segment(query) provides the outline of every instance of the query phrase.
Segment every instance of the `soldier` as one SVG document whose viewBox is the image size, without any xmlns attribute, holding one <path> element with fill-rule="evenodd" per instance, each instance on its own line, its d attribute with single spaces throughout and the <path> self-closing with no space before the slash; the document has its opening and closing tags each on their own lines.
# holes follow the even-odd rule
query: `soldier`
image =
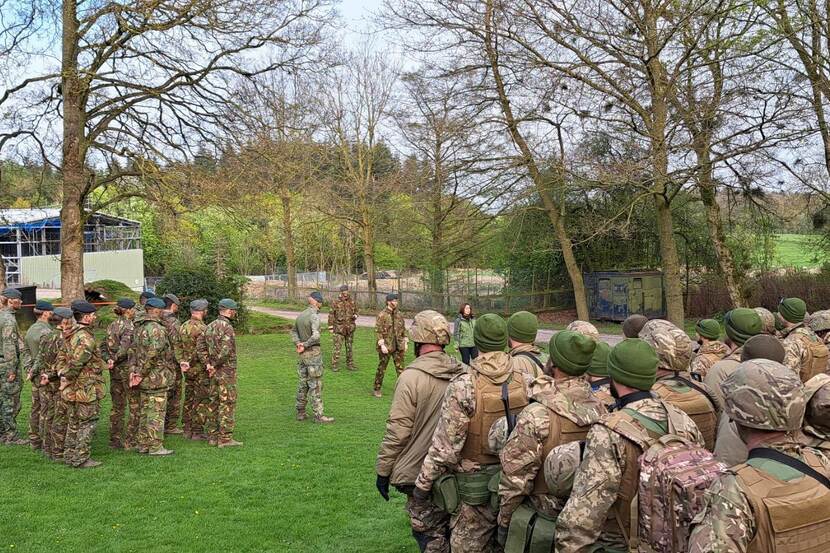
<svg viewBox="0 0 830 553">
<path fill-rule="evenodd" d="M 512 358 L 515 369 L 535 378 L 543 375 L 548 356 L 534 344 L 538 330 L 538 320 L 535 314 L 525 311 L 519 311 L 510 316 L 507 322 L 509 353 Z"/>
<path fill-rule="evenodd" d="M 22 294 L 15 288 L 6 288 L 0 297 L 0 360 L 0 377 L 2 381 L 0 385 L 0 442 L 10 445 L 28 445 L 29 441 L 21 438 L 17 432 L 16 418 L 21 409 L 20 400 L 23 376 L 21 368 L 30 364 L 28 353 L 20 333 L 14 313 L 19 309 L 22 303 Z"/>
<path fill-rule="evenodd" d="M 830 310 L 823 310 L 812 313 L 809 319 L 808 325 L 825 344 L 827 344 L 830 339 Z"/>
<path fill-rule="evenodd" d="M 377 315 L 375 329 L 376 333 L 379 362 L 375 377 L 373 395 L 378 398 L 382 397 L 381 389 L 386 369 L 391 356 L 398 376 L 402 372 L 404 357 L 409 344 L 406 335 L 404 318 L 397 309 L 399 297 L 397 293 L 389 293 L 386 297 L 386 308 Z"/>
<path fill-rule="evenodd" d="M 694 519 L 689 544 L 690 553 L 768 551 L 827 551 L 830 547 L 830 526 L 827 507 L 830 502 L 830 460 L 818 450 L 802 446 L 794 440 L 794 434 L 801 426 L 805 410 L 805 396 L 801 380 L 791 369 L 770 360 L 756 360 L 742 363 L 723 383 L 723 393 L 726 399 L 725 412 L 736 422 L 740 436 L 750 450 L 749 460 L 725 473 L 707 491 L 705 509 Z"/>
<path fill-rule="evenodd" d="M 809 327 L 803 324 L 806 313 L 806 304 L 800 298 L 789 298 L 781 300 L 778 311 L 783 326 L 781 336 L 786 353 L 784 364 L 796 372 L 804 382 L 827 370 L 829 353 L 827 347 Z"/>
<path fill-rule="evenodd" d="M 777 333 L 776 328 L 776 318 L 774 314 L 766 308 L 761 307 L 757 307 L 753 309 L 759 316 L 761 320 L 762 326 L 761 332 L 775 337 Z"/>
<path fill-rule="evenodd" d="M 553 549 L 553 521 L 565 505 L 565 499 L 555 496 L 547 486 L 543 466 L 549 453 L 557 446 L 585 439 L 590 426 L 598 421 L 606 412 L 605 406 L 594 396 L 588 383 L 581 377 L 589 367 L 598 342 L 582 334 L 566 330 L 553 336 L 549 342 L 550 360 L 545 375 L 538 377 L 530 386 L 530 403 L 518 416 L 515 427 L 501 452 L 502 475 L 499 486 L 500 508 L 498 516 L 498 541 L 502 545 L 510 541 L 510 551 L 524 551 L 531 543 L 542 544 L 546 552 Z M 514 516 L 518 509 L 522 509 L 522 516 Z"/>
<path fill-rule="evenodd" d="M 623 335 L 627 338 L 638 338 L 640 332 L 648 321 L 648 318 L 639 314 L 633 314 L 626 318 L 622 324 Z"/>
<path fill-rule="evenodd" d="M 597 342 L 600 342 L 600 334 L 596 327 L 592 323 L 585 321 L 577 320 L 570 323 L 565 330 L 576 332 L 581 334 Z"/>
<path fill-rule="evenodd" d="M 345 347 L 347 366 L 348 370 L 356 371 L 353 360 L 353 340 L 356 327 L 357 309 L 354 300 L 350 297 L 348 286 L 343 284 L 340 288 L 340 296 L 332 303 L 329 318 L 329 329 L 333 334 L 332 371 L 337 372 L 342 348 Z"/>
<path fill-rule="evenodd" d="M 830 454 L 830 375 L 821 374 L 814 377 L 805 384 L 805 400 L 807 404 L 803 425 L 803 433 L 800 440 L 803 445 L 819 449 L 826 455 Z"/>
<path fill-rule="evenodd" d="M 762 321 L 756 310 L 745 308 L 737 308 L 726 313 L 724 317 L 724 325 L 726 336 L 725 340 L 728 350 L 727 354 L 707 371 L 704 381 L 711 393 L 715 395 L 720 405 L 723 405 L 723 400 L 720 390 L 720 385 L 725 379 L 737 366 L 740 362 L 744 344 L 751 338 L 762 333 Z"/>
<path fill-rule="evenodd" d="M 128 356 L 132 343 L 134 328 L 133 319 L 135 312 L 135 302 L 128 298 L 120 298 L 113 310 L 117 317 L 107 328 L 106 337 L 101 349 L 103 359 L 107 364 L 110 375 L 111 408 L 110 417 L 110 440 L 109 444 L 111 448 L 119 449 L 124 447 L 125 433 L 125 420 L 128 404 L 130 367 L 128 361 Z"/>
<path fill-rule="evenodd" d="M 660 320 L 651 320 L 641 329 L 640 338 L 653 347 L 658 357 L 657 381 L 651 391 L 664 400 L 683 410 L 694 421 L 704 438 L 706 447 L 710 451 L 714 450 L 717 434 L 718 419 L 720 414 L 720 404 L 703 383 L 694 383 L 688 370 L 692 353 L 692 342 L 686 333 L 668 321 Z"/>
<path fill-rule="evenodd" d="M 598 342 L 589 367 L 586 373 L 587 379 L 594 394 L 601 403 L 609 408 L 614 404 L 614 399 L 610 392 L 610 379 L 608 375 L 607 361 L 611 348 L 606 342 Z"/>
<path fill-rule="evenodd" d="M 90 448 L 100 412 L 100 401 L 104 395 L 104 384 L 103 371 L 106 365 L 100 356 L 91 327 L 96 318 L 96 308 L 91 304 L 83 301 L 75 304 L 73 314 L 76 324 L 64 337 L 66 341 L 66 360 L 59 370 L 61 395 L 67 406 L 67 427 L 64 448 L 64 463 L 75 468 L 93 468 L 102 464 L 90 458 Z"/>
<path fill-rule="evenodd" d="M 139 297 L 139 304 L 136 306 L 134 319 L 143 318 L 146 312 L 145 309 L 146 302 L 151 298 L 156 297 L 154 293 L 149 291 L 143 291 Z"/>
<path fill-rule="evenodd" d="M 206 327 L 204 334 L 206 353 L 206 369 L 215 386 L 216 410 L 209 443 L 214 442 L 220 448 L 243 446 L 242 442 L 233 439 L 233 432 L 235 425 L 235 413 L 237 398 L 237 359 L 235 335 L 231 320 L 235 318 L 239 307 L 233 299 L 225 298 L 218 302 L 219 316 Z"/>
<path fill-rule="evenodd" d="M 160 320 L 166 303 L 160 298 L 152 297 L 145 304 L 145 316 L 135 322 L 135 328 L 133 350 L 134 357 L 131 366 L 129 386 L 140 390 L 139 404 L 141 411 L 136 442 L 137 452 L 154 456 L 165 456 L 173 454 L 172 450 L 164 449 L 163 443 L 166 407 L 169 388 L 174 379 L 173 370 L 169 364 L 171 343 L 169 335 Z"/>
<path fill-rule="evenodd" d="M 692 420 L 683 412 L 663 400 L 653 397 L 650 391 L 656 380 L 658 359 L 652 347 L 641 339 L 626 339 L 613 348 L 608 358 L 608 365 L 612 393 L 617 400 L 618 409 L 606 415 L 593 425 L 588 433 L 583 460 L 575 476 L 572 493 L 555 524 L 555 550 L 560 553 L 572 553 L 590 551 L 628 551 L 632 500 L 637 496 L 639 475 L 639 456 L 660 437 L 657 431 L 646 431 L 643 421 L 651 427 L 658 427 L 661 433 L 677 434 L 694 443 L 703 445 L 703 438 Z"/>
<path fill-rule="evenodd" d="M 54 362 L 50 363 L 50 359 L 45 357 L 42 367 L 43 375 L 48 383 L 48 388 L 52 394 L 52 400 L 50 422 L 50 441 L 51 459 L 64 464 L 65 441 L 67 430 L 69 404 L 63 398 L 60 388 L 61 374 L 67 361 L 68 344 L 67 337 L 71 335 L 76 324 L 72 310 L 63 306 L 55 309 L 56 316 L 61 317 L 62 321 L 59 325 L 59 331 L 54 343 L 54 351 L 50 348 L 46 353 L 54 353 Z"/>
<path fill-rule="evenodd" d="M 33 450 L 42 450 L 44 440 L 40 432 L 40 417 L 45 410 L 44 406 L 46 402 L 44 389 L 44 398 L 40 397 L 42 386 L 39 372 L 36 372 L 36 362 L 39 356 L 39 350 L 43 339 L 54 331 L 50 323 L 54 309 L 51 303 L 41 299 L 35 304 L 34 313 L 37 318 L 36 322 L 30 327 L 25 336 L 25 342 L 31 363 L 27 370 L 26 378 L 30 381 L 32 402 L 29 420 L 29 443 Z"/>
<path fill-rule="evenodd" d="M 162 314 L 161 322 L 168 333 L 171 347 L 168 351 L 168 362 L 174 377 L 168 392 L 165 419 L 165 434 L 182 434 L 183 430 L 178 427 L 181 410 L 182 376 L 179 363 L 176 357 L 176 350 L 179 338 L 180 323 L 177 316 L 180 304 L 179 298 L 175 294 L 169 293 L 164 295 L 165 309 Z"/>
<path fill-rule="evenodd" d="M 176 356 L 180 361 L 180 367 L 185 379 L 185 395 L 183 416 L 184 438 L 195 440 L 207 440 L 206 427 L 210 406 L 210 377 L 206 372 L 207 350 L 204 334 L 207 326 L 203 321 L 210 303 L 204 299 L 197 299 L 190 303 L 191 318 L 180 326 L 179 333 L 179 340 L 176 346 L 177 351 Z"/>
<path fill-rule="evenodd" d="M 302 421 L 306 419 L 306 405 L 309 397 L 316 422 L 325 424 L 334 422 L 334 418 L 325 416 L 322 397 L 322 384 L 323 368 L 320 344 L 320 323 L 319 310 L 323 302 L 322 293 L 315 291 L 308 296 L 309 307 L 296 319 L 291 335 L 299 356 L 298 365 L 298 389 L 296 398 L 297 420 Z"/>
<path fill-rule="evenodd" d="M 478 319 L 474 333 L 475 343 L 481 354 L 472 363 L 469 370 L 453 379 L 447 389 L 439 420 L 429 450 L 416 481 L 414 495 L 416 499 L 426 501 L 432 491 L 435 500 L 443 503 L 451 514 L 451 550 L 455 553 L 469 553 L 488 552 L 495 546 L 497 509 L 489 491 L 490 482 L 499 471 L 499 458 L 488 445 L 488 432 L 498 418 L 509 414 L 511 418 L 527 405 L 527 395 L 531 377 L 514 370 L 512 358 L 504 352 L 508 339 L 506 322 L 496 314 L 486 314 Z M 453 505 L 452 496 L 444 493 L 447 488 L 454 488 L 453 482 L 457 485 L 459 501 Z"/>
<path fill-rule="evenodd" d="M 59 356 L 64 345 L 63 332 L 73 326 L 74 320 L 70 309 L 64 307 L 54 308 L 53 317 L 56 327 L 42 339 L 38 352 L 38 356 L 34 363 L 33 378 L 38 378 L 40 385 L 40 403 L 41 411 L 39 419 L 39 433 L 41 437 L 42 451 L 49 458 L 63 463 L 63 443 L 65 435 L 65 417 L 56 423 L 55 413 L 61 400 L 59 388 L 58 363 Z M 60 433 L 60 437 L 56 439 L 55 433 Z M 53 430 L 57 426 L 57 431 Z"/>
<path fill-rule="evenodd" d="M 449 553 L 449 514 L 430 501 L 414 497 L 413 490 L 417 476 L 431 443 L 433 434 L 437 425 L 444 396 L 450 380 L 464 372 L 464 365 L 443 351 L 450 341 L 449 324 L 439 312 L 428 310 L 417 314 L 408 332 L 414 344 L 415 359 L 403 372 L 397 382 L 384 437 L 378 453 L 376 468 L 377 477 L 376 485 L 382 497 L 388 501 L 390 484 L 407 496 L 406 510 L 410 518 L 412 533 L 422 552 L 437 553 Z"/>
<path fill-rule="evenodd" d="M 723 358 L 728 354 L 729 350 L 728 346 L 724 343 L 720 341 L 721 329 L 720 325 L 715 319 L 705 319 L 700 321 L 696 324 L 697 342 L 699 347 L 690 365 L 690 372 L 694 375 L 698 375 L 701 380 L 705 377 L 709 369 L 717 362 Z"/>
</svg>

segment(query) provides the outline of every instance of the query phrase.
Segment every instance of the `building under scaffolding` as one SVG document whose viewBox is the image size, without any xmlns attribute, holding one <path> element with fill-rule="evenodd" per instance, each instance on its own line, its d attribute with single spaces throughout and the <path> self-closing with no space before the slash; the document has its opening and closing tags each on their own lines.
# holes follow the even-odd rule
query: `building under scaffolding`
<svg viewBox="0 0 830 553">
<path fill-rule="evenodd" d="M 0 252 L 6 265 L 7 283 L 17 285 L 35 285 L 40 287 L 55 288 L 60 287 L 60 251 L 61 229 L 60 210 L 56 208 L 39 209 L 0 209 Z M 139 289 L 143 286 L 143 252 L 141 246 L 141 228 L 139 222 L 99 213 L 88 215 L 84 229 L 84 278 L 86 282 L 104 279 L 117 280 L 132 288 Z"/>
</svg>

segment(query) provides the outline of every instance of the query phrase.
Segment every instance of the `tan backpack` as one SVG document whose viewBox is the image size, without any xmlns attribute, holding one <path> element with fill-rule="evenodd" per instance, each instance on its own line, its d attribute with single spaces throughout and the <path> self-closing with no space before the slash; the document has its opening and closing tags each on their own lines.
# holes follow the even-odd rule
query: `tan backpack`
<svg viewBox="0 0 830 553">
<path fill-rule="evenodd" d="M 820 341 L 814 341 L 809 336 L 799 333 L 798 338 L 804 346 L 807 353 L 807 359 L 801 368 L 800 377 L 802 382 L 806 382 L 815 376 L 826 372 L 828 367 L 828 359 L 830 352 L 825 344 Z"/>
<path fill-rule="evenodd" d="M 700 386 L 680 377 L 673 377 L 662 380 L 658 380 L 651 390 L 665 401 L 673 405 L 684 412 L 694 421 L 704 438 L 706 449 L 713 452 L 717 435 L 718 415 L 714 399 Z"/>
<path fill-rule="evenodd" d="M 521 379 L 512 377 L 505 384 L 497 384 L 485 377 L 475 374 L 474 379 L 476 410 L 469 423 L 467 435 L 460 457 L 483 465 L 500 464 L 499 454 L 490 449 L 488 437 L 491 428 L 494 422 L 505 415 L 505 404 L 503 400 L 503 390 L 509 399 L 509 411 L 511 415 L 517 415 L 528 403 L 528 398 L 525 386 Z"/>
</svg>

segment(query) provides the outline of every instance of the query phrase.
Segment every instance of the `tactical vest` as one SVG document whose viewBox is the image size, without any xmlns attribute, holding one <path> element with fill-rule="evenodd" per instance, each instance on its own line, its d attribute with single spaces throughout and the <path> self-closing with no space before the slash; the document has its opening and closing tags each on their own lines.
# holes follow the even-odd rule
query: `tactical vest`
<svg viewBox="0 0 830 553">
<path fill-rule="evenodd" d="M 783 481 L 746 463 L 732 469 L 751 506 L 755 518 L 756 532 L 747 549 L 748 553 L 825 553 L 830 550 L 830 491 L 825 486 L 806 476 L 793 481 Z M 805 449 L 803 461 L 821 474 L 828 474 L 817 456 Z"/>
<path fill-rule="evenodd" d="M 806 359 L 800 369 L 800 377 L 802 382 L 806 382 L 818 374 L 825 373 L 828 367 L 828 357 L 830 354 L 826 345 L 820 341 L 814 341 L 804 334 L 798 333 L 796 337 L 803 345 L 806 353 Z"/>
<path fill-rule="evenodd" d="M 490 379 L 473 372 L 475 400 L 475 412 L 469 422 L 467 436 L 460 457 L 483 465 L 499 464 L 500 460 L 498 454 L 490 450 L 488 442 L 488 434 L 494 422 L 506 414 L 502 397 L 502 385 L 493 383 Z M 527 392 L 521 379 L 511 377 L 507 382 L 510 414 L 514 415 L 520 412 L 528 403 Z"/>
<path fill-rule="evenodd" d="M 557 413 L 549 408 L 547 408 L 549 414 L 550 422 L 548 437 L 543 445 L 541 458 L 544 462 L 551 450 L 557 446 L 585 439 L 590 428 L 590 425 L 584 426 L 579 426 L 571 420 Z M 540 467 L 535 478 L 532 493 L 540 495 L 549 493 L 549 489 L 545 478 L 543 467 Z"/>
<path fill-rule="evenodd" d="M 662 399 L 683 411 L 695 422 L 704 438 L 706 450 L 713 451 L 717 434 L 718 415 L 714 405 L 706 395 L 690 387 L 684 382 L 671 378 L 656 381 L 652 389 L 654 393 Z"/>
</svg>

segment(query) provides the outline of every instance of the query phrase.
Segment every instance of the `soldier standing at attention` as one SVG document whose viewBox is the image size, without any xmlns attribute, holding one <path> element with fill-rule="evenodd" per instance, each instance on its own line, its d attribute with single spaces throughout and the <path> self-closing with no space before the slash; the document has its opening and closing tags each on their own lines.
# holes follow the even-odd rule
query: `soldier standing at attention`
<svg viewBox="0 0 830 553">
<path fill-rule="evenodd" d="M 373 395 L 379 398 L 383 396 L 381 390 L 386 368 L 391 356 L 398 376 L 403 370 L 403 363 L 408 344 L 406 335 L 404 318 L 397 309 L 399 297 L 397 293 L 389 293 L 386 297 L 386 308 L 377 315 L 375 328 L 377 341 L 377 350 L 379 358 L 379 362 L 375 377 Z"/>
<path fill-rule="evenodd" d="M 146 302 L 151 298 L 156 297 L 154 293 L 147 291 L 143 291 L 140 295 L 139 300 L 139 304 L 135 308 L 135 318 L 141 317 L 143 318 L 146 312 L 145 309 Z"/>
<path fill-rule="evenodd" d="M 306 405 L 310 398 L 315 422 L 326 424 L 334 422 L 334 418 L 325 416 L 322 397 L 322 386 L 323 366 L 320 342 L 320 323 L 319 310 L 323 303 L 322 293 L 315 291 L 308 295 L 309 306 L 296 320 L 291 336 L 299 356 L 298 365 L 298 387 L 296 399 L 297 420 L 302 421 L 306 419 Z"/>
<path fill-rule="evenodd" d="M 778 311 L 783 327 L 781 331 L 781 337 L 786 354 L 784 364 L 797 373 L 804 383 L 818 374 L 824 373 L 828 366 L 828 348 L 809 327 L 804 324 L 804 320 L 806 313 L 806 304 L 799 298 L 788 298 L 782 300 L 779 305 Z"/>
<path fill-rule="evenodd" d="M 351 372 L 356 370 L 353 360 L 353 340 L 356 327 L 357 310 L 354 300 L 350 297 L 348 286 L 343 284 L 340 288 L 339 298 L 332 302 L 329 318 L 329 330 L 333 332 L 333 350 L 331 363 L 332 371 L 337 373 L 342 348 L 345 347 L 347 367 Z"/>
<path fill-rule="evenodd" d="M 90 458 L 90 448 L 100 412 L 100 401 L 104 395 L 104 384 L 103 371 L 106 365 L 100 356 L 91 327 L 96 318 L 96 308 L 85 300 L 74 304 L 73 313 L 76 324 L 66 335 L 66 363 L 60 368 L 62 397 L 67 404 L 67 427 L 64 448 L 64 461 L 67 465 L 77 468 L 93 468 L 102 464 Z"/>
<path fill-rule="evenodd" d="M 471 307 L 470 303 L 463 303 L 460 308 L 454 323 L 453 336 L 456 346 L 461 355 L 462 362 L 467 365 L 478 356 L 478 351 L 475 346 L 473 335 L 476 320 Z"/>
<path fill-rule="evenodd" d="M 20 398 L 23 377 L 20 366 L 29 366 L 28 354 L 17 324 L 15 313 L 20 307 L 22 303 L 22 294 L 15 288 L 6 288 L 0 297 L 0 380 L 0 437 L 0 442 L 9 445 L 27 445 L 29 441 L 21 438 L 17 432 L 16 418 L 20 411 Z"/>
<path fill-rule="evenodd" d="M 183 416 L 184 438 L 198 440 L 207 440 L 206 430 L 205 426 L 208 416 L 210 397 L 210 378 L 206 371 L 205 362 L 207 358 L 207 351 L 204 335 L 206 328 L 204 320 L 209 304 L 206 299 L 197 299 L 190 303 L 191 318 L 181 325 L 179 332 L 179 340 L 177 344 L 177 357 L 180 361 L 180 368 L 184 374 L 185 382 L 184 407 Z"/>
<path fill-rule="evenodd" d="M 105 341 L 102 348 L 102 357 L 107 364 L 110 374 L 111 411 L 110 416 L 110 447 L 117 449 L 124 448 L 125 428 L 125 417 L 127 412 L 129 389 L 129 371 L 128 356 L 132 343 L 134 328 L 133 322 L 135 302 L 128 298 L 120 298 L 113 310 L 117 317 L 107 328 Z"/>
<path fill-rule="evenodd" d="M 73 323 L 72 311 L 67 308 L 59 307 L 53 310 L 53 317 L 57 327 L 44 337 L 40 344 L 38 355 L 34 365 L 34 377 L 40 380 L 40 395 L 41 409 L 39 434 L 41 439 L 43 453 L 49 458 L 55 460 L 56 447 L 53 426 L 55 418 L 55 413 L 60 399 L 59 384 L 59 378 L 57 374 L 59 353 L 63 345 L 63 330 L 69 328 Z M 62 431 L 65 436 L 65 426 Z M 62 461 L 62 457 L 56 460 Z"/>
<path fill-rule="evenodd" d="M 138 425 L 137 452 L 156 456 L 166 456 L 172 454 L 173 450 L 167 450 L 163 445 L 165 417 L 168 392 L 174 377 L 169 362 L 170 355 L 168 351 L 171 347 L 169 335 L 160 321 L 165 304 L 161 298 L 149 298 L 145 305 L 145 317 L 137 321 L 134 336 L 134 362 L 131 368 L 129 386 L 140 390 L 140 403 L 141 415 Z"/>
<path fill-rule="evenodd" d="M 60 463 L 64 463 L 64 450 L 67 427 L 68 403 L 63 399 L 60 387 L 61 379 L 60 375 L 63 371 L 67 358 L 67 339 L 76 325 L 72 310 L 65 307 L 60 307 L 55 310 L 56 316 L 63 318 L 59 326 L 59 332 L 55 342 L 54 363 L 45 365 L 43 370 L 51 388 L 54 392 L 50 421 L 51 459 Z"/>
<path fill-rule="evenodd" d="M 538 330 L 538 319 L 535 315 L 527 311 L 519 311 L 510 316 L 507 322 L 509 354 L 513 359 L 514 368 L 534 378 L 543 375 L 545 366 L 549 357 L 534 344 Z"/>
<path fill-rule="evenodd" d="M 180 300 L 175 294 L 169 293 L 164 295 L 165 309 L 162 314 L 161 322 L 168 333 L 170 344 L 168 355 L 168 363 L 174 375 L 174 379 L 171 383 L 168 393 L 165 420 L 165 434 L 183 434 L 182 429 L 178 427 L 181 410 L 182 382 L 183 378 L 179 363 L 176 357 L 176 349 L 179 338 L 179 331 L 181 324 L 178 319 L 177 314 L 179 310 Z"/>
<path fill-rule="evenodd" d="M 705 319 L 700 321 L 696 324 L 697 342 L 699 346 L 697 351 L 691 362 L 690 371 L 693 375 L 698 375 L 701 380 L 705 377 L 709 369 L 716 363 L 722 359 L 729 353 L 729 349 L 727 345 L 720 341 L 721 331 L 720 323 L 713 319 Z"/>
<path fill-rule="evenodd" d="M 218 302 L 219 316 L 205 328 L 204 338 L 207 353 L 206 360 L 208 373 L 215 382 L 216 390 L 216 411 L 215 424 L 211 429 L 213 439 L 219 448 L 243 446 L 242 442 L 233 439 L 233 432 L 235 425 L 235 413 L 237 398 L 237 356 L 234 330 L 231 322 L 236 316 L 239 306 L 234 300 L 226 298 Z"/>
<path fill-rule="evenodd" d="M 32 387 L 31 394 L 32 402 L 29 420 L 29 442 L 33 450 L 41 450 L 45 439 L 40 433 L 40 417 L 45 410 L 43 405 L 47 402 L 45 389 L 41 396 L 42 385 L 39 372 L 36 368 L 41 344 L 45 337 L 53 333 L 53 328 L 50 323 L 54 309 L 51 303 L 41 300 L 36 303 L 34 310 L 37 320 L 28 330 L 25 337 L 25 343 L 32 363 L 27 369 L 27 378 L 30 382 Z"/>
</svg>

